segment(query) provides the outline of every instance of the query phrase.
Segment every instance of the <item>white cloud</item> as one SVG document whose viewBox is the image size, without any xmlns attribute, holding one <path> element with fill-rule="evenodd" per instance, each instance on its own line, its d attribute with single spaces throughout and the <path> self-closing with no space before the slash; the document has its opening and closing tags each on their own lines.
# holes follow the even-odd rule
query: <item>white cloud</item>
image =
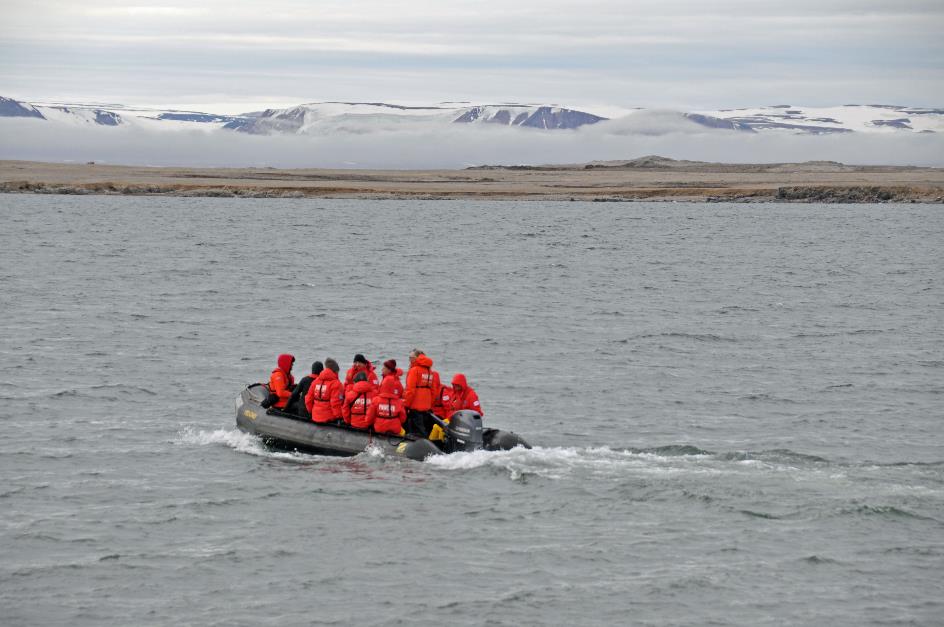
<svg viewBox="0 0 944 627">
<path fill-rule="evenodd" d="M 81 14 L 98 18 L 108 16 L 147 17 L 193 17 L 209 14 L 206 8 L 159 5 L 119 6 L 99 6 L 79 5 L 74 8 Z"/>
<path fill-rule="evenodd" d="M 944 166 L 944 139 L 938 134 L 853 134 L 811 137 L 783 134 L 752 134 L 719 130 L 706 130 L 670 112 L 657 112 L 599 124 L 574 131 L 547 132 L 531 129 L 460 125 L 416 124 L 371 133 L 334 131 L 315 136 L 253 136 L 228 131 L 171 133 L 138 128 L 67 127 L 38 120 L 0 119 L 0 159 L 85 162 L 91 160 L 110 163 L 149 165 L 397 168 L 454 168 L 485 164 L 575 163 L 596 160 L 628 159 L 652 153 L 675 158 L 731 162 L 768 162 L 834 160 L 848 163 Z"/>
<path fill-rule="evenodd" d="M 141 102 L 166 102 L 223 100 L 272 99 L 284 102 L 324 99 L 390 100 L 505 99 L 572 101 L 586 98 L 619 105 L 696 107 L 750 105 L 793 100 L 815 105 L 881 99 L 910 104 L 939 104 L 944 98 L 944 39 L 944 5 L 940 1 L 802 0 L 778 3 L 749 0 L 592 0 L 578 4 L 562 0 L 455 0 L 448 2 L 428 0 L 272 0 L 264 4 L 218 0 L 131 5 L 116 1 L 7 0 L 0 28 L 0 94 L 30 98 L 108 99 Z"/>
</svg>

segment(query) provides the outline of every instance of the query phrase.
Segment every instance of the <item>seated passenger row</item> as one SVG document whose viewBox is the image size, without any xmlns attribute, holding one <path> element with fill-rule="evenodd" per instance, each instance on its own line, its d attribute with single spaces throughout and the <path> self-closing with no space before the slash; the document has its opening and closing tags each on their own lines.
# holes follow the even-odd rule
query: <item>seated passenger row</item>
<svg viewBox="0 0 944 627">
<path fill-rule="evenodd" d="M 452 379 L 452 388 L 441 384 L 438 372 L 432 369 L 433 361 L 421 350 L 415 348 L 409 355 L 410 367 L 407 373 L 406 388 L 401 385 L 400 378 L 403 373 L 393 358 L 383 362 L 380 383 L 373 365 L 361 354 L 356 354 L 343 382 L 339 378 L 339 364 L 331 358 L 312 363 L 311 374 L 304 377 L 296 384 L 291 371 L 296 358 L 290 354 L 279 355 L 276 368 L 270 376 L 269 388 L 273 407 L 323 424 L 343 422 L 356 428 L 371 429 L 378 433 L 401 434 L 408 433 L 422 437 L 435 435 L 437 425 L 432 415 L 447 421 L 456 410 L 471 410 L 484 414 L 475 390 L 469 386 L 464 375 L 458 372 Z"/>
</svg>

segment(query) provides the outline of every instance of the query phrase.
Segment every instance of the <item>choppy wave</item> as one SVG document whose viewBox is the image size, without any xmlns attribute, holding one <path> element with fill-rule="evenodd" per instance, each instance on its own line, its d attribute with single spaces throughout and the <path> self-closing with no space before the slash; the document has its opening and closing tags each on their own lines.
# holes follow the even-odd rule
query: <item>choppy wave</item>
<svg viewBox="0 0 944 627">
<path fill-rule="evenodd" d="M 739 338 L 709 333 L 664 332 L 663 333 L 647 334 L 643 334 L 636 336 L 639 339 L 649 339 L 664 338 L 690 340 L 701 342 L 739 342 Z"/>
<path fill-rule="evenodd" d="M 741 451 L 722 453 L 715 455 L 719 459 L 733 461 L 759 461 L 776 463 L 795 464 L 826 464 L 831 463 L 827 459 L 818 456 L 799 453 L 786 449 L 773 449 L 769 450 L 756 452 L 748 451 Z"/>
<path fill-rule="evenodd" d="M 792 399 L 766 393 L 752 393 L 739 397 L 740 400 L 755 401 L 770 401 L 782 403 L 796 404 L 798 402 Z"/>
<path fill-rule="evenodd" d="M 885 505 L 862 504 L 853 506 L 841 508 L 835 514 L 839 516 L 874 516 L 892 519 L 912 519 L 938 522 L 935 518 L 904 509 L 900 507 Z"/>
<path fill-rule="evenodd" d="M 813 565 L 831 565 L 837 564 L 841 563 L 837 560 L 822 556 L 814 554 L 804 558 L 800 561 Z"/>
<path fill-rule="evenodd" d="M 92 385 L 72 387 L 61 389 L 24 389 L 17 386 L 9 385 L 2 386 L 10 389 L 11 393 L 0 395 L 0 400 L 18 400 L 44 398 L 56 399 L 69 398 L 93 398 L 101 400 L 118 400 L 124 398 L 139 398 L 142 394 L 148 396 L 156 396 L 158 392 L 142 386 L 121 384 L 96 384 Z"/>
</svg>

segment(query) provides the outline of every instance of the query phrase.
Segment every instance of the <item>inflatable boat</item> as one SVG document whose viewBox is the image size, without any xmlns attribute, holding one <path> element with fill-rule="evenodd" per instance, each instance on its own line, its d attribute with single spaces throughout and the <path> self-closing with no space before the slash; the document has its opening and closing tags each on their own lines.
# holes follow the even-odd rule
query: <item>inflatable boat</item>
<svg viewBox="0 0 944 627">
<path fill-rule="evenodd" d="M 325 455 L 352 456 L 363 452 L 371 447 L 378 448 L 386 455 L 422 461 L 431 456 L 461 451 L 490 450 L 508 450 L 518 446 L 532 448 L 525 440 L 513 432 L 483 428 L 481 414 L 467 410 L 455 412 L 447 422 L 434 418 L 444 430 L 445 438 L 442 442 L 433 442 L 427 439 L 409 435 L 397 436 L 355 428 L 345 424 L 322 424 L 273 408 L 264 408 L 263 403 L 269 395 L 268 386 L 258 383 L 247 386 L 236 399 L 235 406 L 237 428 L 244 432 L 259 436 L 270 446 L 287 450 L 297 450 Z"/>
</svg>

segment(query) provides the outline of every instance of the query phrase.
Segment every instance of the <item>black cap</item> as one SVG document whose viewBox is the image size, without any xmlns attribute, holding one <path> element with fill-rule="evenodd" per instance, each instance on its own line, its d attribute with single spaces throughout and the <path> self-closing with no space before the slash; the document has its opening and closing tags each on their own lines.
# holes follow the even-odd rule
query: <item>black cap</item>
<svg viewBox="0 0 944 627">
<path fill-rule="evenodd" d="M 316 361 L 312 363 L 311 370 L 312 374 L 319 374 L 323 371 L 324 367 L 321 361 Z"/>
<path fill-rule="evenodd" d="M 361 363 L 366 364 L 370 363 L 368 361 L 363 354 L 362 354 L 357 353 L 354 357 L 353 362 L 356 363 Z"/>
</svg>

